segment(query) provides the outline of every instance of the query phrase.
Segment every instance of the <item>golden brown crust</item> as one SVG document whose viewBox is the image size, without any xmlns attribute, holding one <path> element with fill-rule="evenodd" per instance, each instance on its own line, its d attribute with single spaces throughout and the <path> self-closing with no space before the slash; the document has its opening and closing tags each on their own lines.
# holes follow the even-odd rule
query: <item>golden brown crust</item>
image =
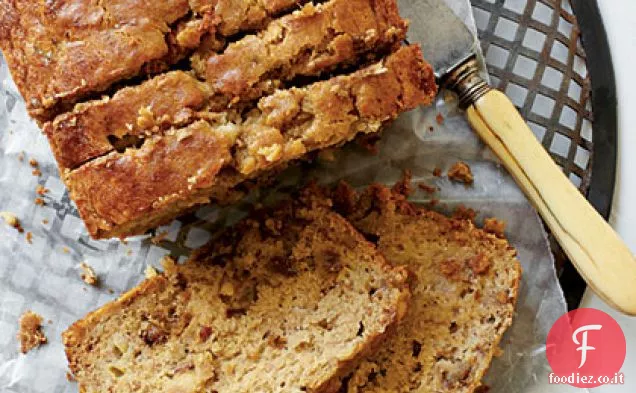
<svg viewBox="0 0 636 393">
<path fill-rule="evenodd" d="M 246 0 L 197 1 L 190 5 L 187 0 L 173 0 L 156 2 L 111 0 L 101 1 L 73 0 L 52 2 L 37 0 L 5 0 L 0 5 L 0 45 L 6 57 L 16 83 L 27 103 L 30 114 L 40 121 L 49 120 L 63 108 L 90 94 L 103 91 L 115 83 L 140 74 L 157 72 L 187 55 L 189 50 L 197 47 L 203 34 L 233 34 L 245 28 L 261 27 L 270 17 L 295 6 L 297 0 L 283 0 L 255 2 Z M 197 15 L 187 20 L 190 11 Z"/>
<path fill-rule="evenodd" d="M 112 138 L 122 143 L 122 147 L 132 146 L 137 139 L 151 133 L 157 133 L 168 128 L 186 125 L 198 115 L 207 118 L 213 116 L 229 118 L 228 105 L 233 107 L 254 100 L 297 77 L 325 74 L 337 67 L 343 67 L 383 55 L 398 46 L 405 36 L 406 23 L 400 18 L 393 0 L 372 1 L 368 0 L 335 0 L 319 6 L 308 5 L 300 11 L 274 21 L 260 35 L 248 36 L 229 46 L 222 54 L 211 56 L 207 61 L 207 71 L 201 71 L 202 83 L 193 76 L 179 71 L 159 76 L 140 85 L 122 90 L 113 97 L 78 105 L 71 113 L 64 114 L 44 126 L 61 170 L 72 169 L 85 162 L 115 149 Z M 422 93 L 405 91 L 406 100 L 412 95 Z M 387 99 L 395 96 L 389 93 Z"/>
<path fill-rule="evenodd" d="M 172 71 L 133 87 L 121 89 L 111 97 L 83 103 L 43 125 L 64 178 L 92 236 L 98 238 L 139 234 L 207 201 L 235 200 L 240 193 L 237 186 L 260 176 L 268 176 L 315 150 L 342 145 L 360 133 L 375 133 L 386 122 L 418 105 L 429 104 L 437 92 L 431 67 L 423 61 L 417 47 L 398 48 L 408 25 L 399 15 L 396 0 L 332 0 L 304 8 L 265 25 L 274 16 L 305 2 L 292 0 L 173 0 L 151 5 L 120 0 L 43 2 L 24 0 L 7 0 L 1 4 L 0 42 L 33 115 L 41 121 L 60 111 L 69 110 L 72 104 L 132 75 L 161 72 L 165 64 L 186 56 L 187 50 L 199 47 L 192 59 L 193 72 Z M 354 73 L 305 86 L 280 91 L 287 83 L 304 85 L 317 76 L 359 68 L 381 57 L 382 61 Z M 261 30 L 258 34 L 245 36 L 217 55 L 223 47 L 219 38 L 252 29 Z M 202 138 L 191 146 L 179 136 L 194 127 Z M 186 182 L 197 178 L 202 171 L 209 181 L 191 185 Z M 223 141 L 213 148 L 211 133 Z"/>
<path fill-rule="evenodd" d="M 161 135 L 147 141 L 138 153 L 131 149 L 125 153 L 113 152 L 66 174 L 65 180 L 91 235 L 96 238 L 128 235 L 142 233 L 162 220 L 169 220 L 195 205 L 226 194 L 239 183 L 303 157 L 309 152 L 349 141 L 359 133 L 376 133 L 383 123 L 393 119 L 402 112 L 432 101 L 436 93 L 431 66 L 423 61 L 418 46 L 404 47 L 381 62 L 347 76 L 338 77 L 306 87 L 280 91 L 259 101 L 258 110 L 252 112 L 241 126 L 233 123 L 211 127 L 218 134 L 226 134 L 235 146 L 232 159 L 223 161 L 224 170 L 215 181 L 205 185 L 187 188 L 184 180 L 196 175 L 202 166 L 215 156 L 208 157 L 207 150 L 192 146 L 187 149 L 172 149 L 167 152 Z M 174 182 L 169 188 L 154 180 L 159 176 L 168 176 L 169 170 L 159 161 L 147 161 L 146 156 L 166 157 L 175 163 L 183 162 L 190 163 L 173 166 L 169 175 L 181 179 L 178 187 Z M 125 207 L 129 200 L 135 207 Z"/>
<path fill-rule="evenodd" d="M 213 19 L 214 30 L 223 37 L 228 37 L 243 31 L 251 31 L 265 27 L 271 18 L 306 2 L 308 0 L 258 0 L 254 1 L 236 0 L 215 1 L 207 0 L 189 0 L 192 11 L 199 15 L 210 15 Z"/>
<path fill-rule="evenodd" d="M 105 224 L 125 222 L 132 217 L 141 217 L 154 209 L 160 210 L 174 200 L 186 197 L 197 190 L 211 187 L 215 182 L 216 176 L 223 166 L 231 160 L 230 149 L 230 141 L 222 134 L 213 129 L 205 122 L 199 121 L 183 129 L 171 131 L 162 137 L 148 139 L 140 149 L 106 157 L 98 160 L 73 172 L 72 177 L 82 181 L 69 182 L 75 202 L 85 218 L 88 229 L 92 233 Z M 91 171 L 92 165 L 100 165 L 100 171 Z"/>
<path fill-rule="evenodd" d="M 61 170 L 75 168 L 85 162 L 118 148 L 117 141 L 122 141 L 124 146 L 128 144 L 126 140 L 132 137 L 140 138 L 156 129 L 190 123 L 194 118 L 195 112 L 203 106 L 209 94 L 207 86 L 185 72 L 175 71 L 154 78 L 140 86 L 122 89 L 112 97 L 77 105 L 73 111 L 59 116 L 52 122 L 46 123 L 43 128 L 48 137 L 51 146 Z"/>
<path fill-rule="evenodd" d="M 157 4 L 150 13 L 140 1 L 124 6 L 117 0 L 102 2 L 101 7 L 97 2 L 81 1 L 51 2 L 24 0 L 3 0 L 4 11 L 0 21 L 0 43 L 12 71 L 14 79 L 24 96 L 31 114 L 38 119 L 45 119 L 60 101 L 74 101 L 78 98 L 89 93 L 103 90 L 114 82 L 131 77 L 139 73 L 144 65 L 168 54 L 163 30 L 189 11 L 187 0 L 174 0 Z"/>
<path fill-rule="evenodd" d="M 412 307 L 395 335 L 375 354 L 367 358 L 348 379 L 347 393 L 399 391 L 423 393 L 445 391 L 471 393 L 481 384 L 481 380 L 498 348 L 502 336 L 511 323 L 518 292 L 521 270 L 515 251 L 506 241 L 475 227 L 469 220 L 451 219 L 409 203 L 399 191 L 400 187 L 393 191 L 383 186 L 374 185 L 359 195 L 344 183 L 333 193 L 336 208 L 348 218 L 357 229 L 375 242 L 388 260 L 397 264 L 403 264 L 416 275 L 417 284 L 413 288 Z"/>
<path fill-rule="evenodd" d="M 252 98 L 261 96 L 277 87 L 283 82 L 299 76 L 316 76 L 339 66 L 357 64 L 364 55 L 377 55 L 399 46 L 406 33 L 406 22 L 400 18 L 395 1 L 389 0 L 333 0 L 322 5 L 309 4 L 299 11 L 275 21 L 265 30 L 257 35 L 246 37 L 240 41 L 232 44 L 221 54 L 213 55 L 201 64 L 193 64 L 198 73 L 211 83 L 215 92 L 225 97 Z"/>
<path fill-rule="evenodd" d="M 359 359 L 375 350 L 393 330 L 404 314 L 410 295 L 406 271 L 390 267 L 372 244 L 368 242 L 345 220 L 323 205 L 296 201 L 272 212 L 257 212 L 198 251 L 183 265 L 167 264 L 165 273 L 147 280 L 136 288 L 72 325 L 62 336 L 70 367 L 80 385 L 80 391 L 92 393 L 111 390 L 123 393 L 142 390 L 169 392 L 218 391 L 227 392 L 261 391 L 266 392 L 308 391 L 336 393 L 342 377 L 351 371 Z"/>
</svg>

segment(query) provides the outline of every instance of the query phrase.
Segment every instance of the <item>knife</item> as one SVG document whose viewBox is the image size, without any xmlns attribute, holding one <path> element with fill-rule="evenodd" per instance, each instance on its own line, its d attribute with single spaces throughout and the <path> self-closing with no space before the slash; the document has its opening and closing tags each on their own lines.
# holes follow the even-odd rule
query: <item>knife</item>
<svg viewBox="0 0 636 393">
<path fill-rule="evenodd" d="M 426 15 L 423 19 L 411 24 L 407 40 L 411 43 L 421 44 L 424 56 L 434 68 L 437 81 L 441 87 L 454 91 L 458 95 L 460 108 L 465 109 L 468 121 L 473 129 L 498 157 L 542 217 L 569 258 L 590 287 L 611 306 L 628 315 L 636 315 L 636 261 L 630 250 L 611 227 L 596 211 L 568 179 L 539 142 L 509 99 L 502 93 L 491 88 L 479 75 L 479 64 L 476 57 L 477 38 L 442 0 L 398 0 L 402 15 Z"/>
</svg>

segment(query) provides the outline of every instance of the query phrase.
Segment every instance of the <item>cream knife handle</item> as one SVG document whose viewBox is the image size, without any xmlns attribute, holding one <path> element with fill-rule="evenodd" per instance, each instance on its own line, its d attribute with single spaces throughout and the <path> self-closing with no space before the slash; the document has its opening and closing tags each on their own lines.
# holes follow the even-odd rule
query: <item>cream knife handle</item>
<svg viewBox="0 0 636 393">
<path fill-rule="evenodd" d="M 497 155 L 541 215 L 568 256 L 584 279 L 596 293 L 608 303 L 625 314 L 636 315 L 636 260 L 628 248 L 611 227 L 572 184 L 538 141 L 509 99 L 499 91 L 492 90 L 479 97 L 467 110 L 468 121 L 481 138 Z"/>
</svg>

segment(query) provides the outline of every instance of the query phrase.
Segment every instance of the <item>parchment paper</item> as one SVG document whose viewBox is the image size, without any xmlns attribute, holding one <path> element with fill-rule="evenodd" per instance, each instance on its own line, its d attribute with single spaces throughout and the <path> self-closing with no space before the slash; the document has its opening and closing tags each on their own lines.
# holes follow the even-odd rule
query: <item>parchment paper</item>
<svg viewBox="0 0 636 393">
<path fill-rule="evenodd" d="M 161 245 L 152 244 L 147 237 L 126 241 L 91 241 L 60 179 L 46 139 L 27 115 L 24 104 L 8 73 L 5 61 L 0 59 L 0 211 L 10 211 L 19 217 L 26 232 L 32 232 L 32 244 L 28 243 L 25 235 L 0 222 L 0 391 L 16 393 L 46 392 L 50 393 L 77 392 L 77 385 L 66 380 L 67 366 L 60 335 L 71 323 L 142 281 L 144 268 L 150 264 L 157 266 L 160 258 L 170 252 L 184 259 L 189 250 L 200 246 L 208 240 L 211 231 L 237 220 L 251 202 L 269 199 L 312 176 L 324 184 L 346 179 L 359 188 L 375 181 L 391 184 L 400 178 L 404 169 L 412 169 L 415 181 L 440 187 L 441 191 L 433 197 L 440 200 L 439 209 L 449 212 L 460 203 L 479 211 L 478 219 L 495 216 L 508 222 L 507 235 L 518 251 L 524 272 L 515 322 L 502 342 L 503 355 L 495 360 L 485 381 L 497 393 L 546 391 L 547 375 L 550 371 L 544 353 L 545 337 L 553 322 L 566 311 L 565 302 L 555 274 L 553 262 L 541 222 L 512 180 L 469 128 L 454 100 L 443 99 L 447 94 L 442 93 L 435 107 L 416 110 L 401 117 L 384 133 L 379 155 L 374 156 L 355 146 L 349 146 L 335 154 L 334 162 L 320 160 L 310 169 L 306 166 L 286 171 L 275 188 L 254 193 L 247 201 L 230 208 L 204 207 L 193 216 L 176 221 L 160 230 L 168 233 Z M 50 343 L 26 355 L 19 354 L 16 337 L 19 314 L 29 309 L 39 313 L 48 321 L 43 327 Z M 433 168 L 440 167 L 444 173 L 459 159 L 469 162 L 476 178 L 474 187 L 466 187 L 432 175 Z M 93 266 L 102 284 L 97 288 L 86 285 L 79 277 L 79 265 L 82 260 Z M 474 32 L 475 28 L 468 0 L 446 0 Z M 50 190 L 44 197 L 46 206 L 37 206 L 34 202 L 38 183 Z M 32 158 L 38 161 L 42 176 L 34 176 L 28 161 Z M 424 202 L 432 197 L 421 191 L 413 199 Z M 406 12 L 406 16 L 416 23 L 419 16 Z M 438 112 L 445 118 L 442 125 L 435 120 Z M 549 391 L 566 391 L 573 388 L 553 388 Z M 19 157 L 23 151 L 26 157 L 20 162 Z"/>
</svg>

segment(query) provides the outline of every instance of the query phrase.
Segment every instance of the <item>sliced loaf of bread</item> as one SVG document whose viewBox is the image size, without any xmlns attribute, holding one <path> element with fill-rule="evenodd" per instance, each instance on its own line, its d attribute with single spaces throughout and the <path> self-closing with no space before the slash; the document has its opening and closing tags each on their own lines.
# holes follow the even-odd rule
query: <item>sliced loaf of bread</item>
<svg viewBox="0 0 636 393">
<path fill-rule="evenodd" d="M 344 392 L 352 393 L 389 392 L 447 392 L 466 393 L 475 391 L 481 384 L 481 380 L 498 350 L 498 343 L 512 321 L 521 272 L 520 264 L 515 258 L 516 252 L 506 241 L 475 227 L 470 221 L 449 218 L 413 205 L 401 193 L 406 187 L 395 187 L 395 191 L 376 184 L 359 195 L 345 184 L 341 184 L 333 196 L 336 208 L 359 230 L 375 243 L 390 263 L 405 266 L 414 273 L 417 282 L 413 287 L 413 299 L 408 314 L 394 336 L 387 341 L 380 351 L 367 359 L 347 378 Z"/>
<path fill-rule="evenodd" d="M 172 393 L 217 392 L 336 392 L 342 379 L 353 370 L 359 360 L 375 351 L 405 313 L 410 295 L 406 270 L 389 266 L 376 248 L 326 204 L 295 201 L 271 213 L 258 213 L 229 230 L 198 251 L 184 265 L 166 264 L 164 273 L 148 280 L 119 299 L 90 314 L 70 327 L 63 336 L 70 367 L 83 392 L 159 392 Z"/>
</svg>

